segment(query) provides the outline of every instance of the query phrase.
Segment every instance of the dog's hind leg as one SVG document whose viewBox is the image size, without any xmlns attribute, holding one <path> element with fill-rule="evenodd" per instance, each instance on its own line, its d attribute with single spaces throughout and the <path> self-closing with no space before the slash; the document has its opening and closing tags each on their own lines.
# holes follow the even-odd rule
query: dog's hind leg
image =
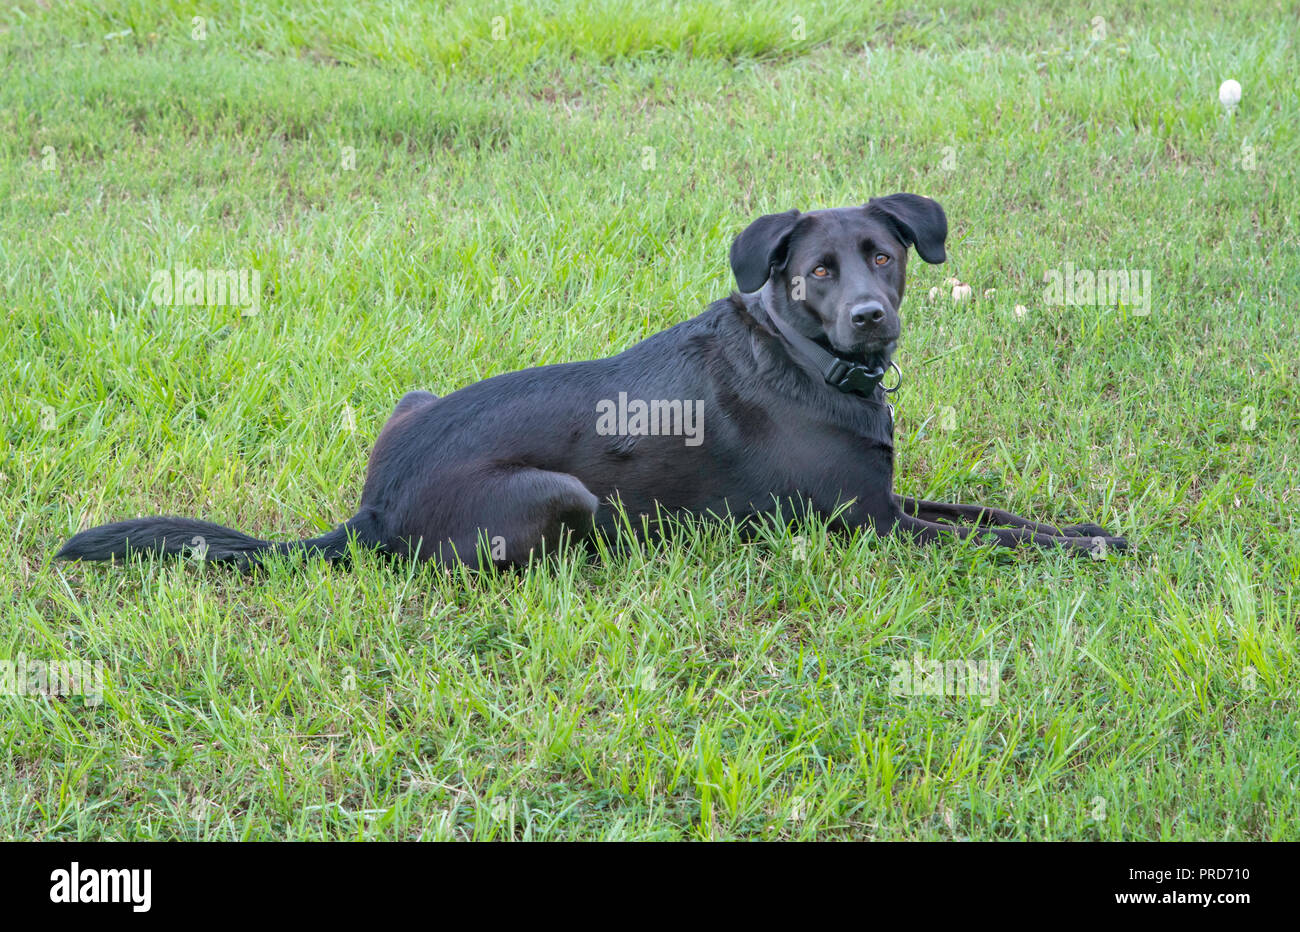
<svg viewBox="0 0 1300 932">
<path fill-rule="evenodd" d="M 405 393 L 398 401 L 389 417 L 382 426 L 376 441 L 376 447 L 406 423 L 411 415 L 426 408 L 439 400 L 438 396 L 426 391 L 417 390 Z"/>
<path fill-rule="evenodd" d="M 526 566 L 531 559 L 554 553 L 567 542 L 579 541 L 591 534 L 599 500 L 580 480 L 570 474 L 520 466 L 461 472 L 441 477 L 429 494 L 431 507 L 414 509 L 421 517 L 419 531 L 398 534 L 407 553 L 445 565 L 460 562 L 472 568 Z"/>
<path fill-rule="evenodd" d="M 425 406 L 438 400 L 438 396 L 426 391 L 416 390 L 405 393 L 395 406 L 391 418 Z"/>
</svg>

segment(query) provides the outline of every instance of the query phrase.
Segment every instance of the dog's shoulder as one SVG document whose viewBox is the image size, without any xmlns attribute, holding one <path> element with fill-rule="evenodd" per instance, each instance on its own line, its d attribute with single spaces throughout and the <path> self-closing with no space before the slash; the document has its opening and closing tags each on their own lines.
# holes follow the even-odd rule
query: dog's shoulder
<svg viewBox="0 0 1300 932">
<path fill-rule="evenodd" d="M 667 362 L 670 357 L 682 356 L 705 357 L 713 355 L 712 350 L 726 345 L 737 338 L 732 317 L 736 311 L 728 298 L 711 303 L 703 312 L 648 337 L 624 351 L 623 357 L 646 357 L 661 363 Z"/>
</svg>

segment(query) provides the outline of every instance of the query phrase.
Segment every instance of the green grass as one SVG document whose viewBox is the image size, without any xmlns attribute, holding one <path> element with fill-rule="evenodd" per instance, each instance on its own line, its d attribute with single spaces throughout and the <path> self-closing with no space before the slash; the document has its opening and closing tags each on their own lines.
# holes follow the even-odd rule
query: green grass
<svg viewBox="0 0 1300 932">
<path fill-rule="evenodd" d="M 977 2 L 661 3 L 430 4 L 144 3 L 50 4 L 22 0 L 0 12 L 0 345 L 0 504 L 5 520 L 0 657 L 103 661 L 104 701 L 0 695 L 0 838 L 457 838 L 1294 839 L 1298 838 L 1297 583 L 1300 112 L 1296 3 L 1146 2 L 1113 12 L 1039 1 L 1012 12 Z M 936 197 L 951 217 L 948 265 L 911 264 L 898 399 L 898 489 L 931 498 L 991 503 L 1044 519 L 1099 521 L 1133 541 L 1134 554 L 1102 561 L 825 534 L 821 527 L 770 527 L 755 541 L 710 525 L 591 564 L 571 557 L 521 574 L 467 578 L 360 557 L 352 571 L 277 562 L 258 580 L 179 561 L 108 567 L 52 564 L 57 545 L 80 527 L 142 513 L 192 514 L 280 540 L 318 534 L 354 512 L 370 444 L 397 397 L 413 387 L 444 393 L 503 370 L 610 354 L 693 314 L 729 289 L 729 240 L 762 211 L 849 204 L 902 189 Z M 157 307 L 147 298 L 153 272 L 174 267 L 260 269 L 261 307 Z M 1046 306 L 1042 273 L 1064 267 L 1152 270 L 1150 315 L 1122 307 Z M 987 659 L 1000 671 L 999 698 L 892 695 L 891 663 Z M 1241 80 L 1245 99 L 1228 115 L 1215 95 L 1224 77 Z M 943 296 L 949 275 L 975 287 L 965 305 Z"/>
</svg>

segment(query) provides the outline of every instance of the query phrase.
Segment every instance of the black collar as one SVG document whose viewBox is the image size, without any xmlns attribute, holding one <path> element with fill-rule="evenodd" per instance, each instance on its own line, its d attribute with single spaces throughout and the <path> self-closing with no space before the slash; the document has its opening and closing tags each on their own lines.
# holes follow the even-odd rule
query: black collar
<svg viewBox="0 0 1300 932">
<path fill-rule="evenodd" d="M 826 383 L 845 393 L 853 393 L 866 397 L 871 397 L 884 378 L 886 370 L 881 366 L 870 367 L 847 360 L 833 354 L 809 338 L 799 333 L 772 308 L 766 298 L 766 289 L 759 292 L 759 302 L 776 328 L 796 355 L 806 364 L 822 375 Z M 897 385 L 892 389 L 884 389 L 888 394 L 897 389 Z M 890 366 L 897 371 L 897 366 L 891 362 Z"/>
</svg>

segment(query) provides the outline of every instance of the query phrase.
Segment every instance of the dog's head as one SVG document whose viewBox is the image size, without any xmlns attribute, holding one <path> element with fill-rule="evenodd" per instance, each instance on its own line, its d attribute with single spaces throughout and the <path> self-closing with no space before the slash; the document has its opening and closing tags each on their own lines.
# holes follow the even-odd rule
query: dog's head
<svg viewBox="0 0 1300 932">
<path fill-rule="evenodd" d="M 804 334 L 828 346 L 840 356 L 887 366 L 900 334 L 899 306 L 904 295 L 907 248 L 912 245 L 929 264 L 945 262 L 946 217 L 938 202 L 918 195 L 903 193 L 872 199 L 864 206 L 801 212 L 796 210 L 762 216 L 740 234 L 731 247 L 730 262 L 741 292 L 755 293 L 771 281 L 773 308 Z"/>
</svg>

